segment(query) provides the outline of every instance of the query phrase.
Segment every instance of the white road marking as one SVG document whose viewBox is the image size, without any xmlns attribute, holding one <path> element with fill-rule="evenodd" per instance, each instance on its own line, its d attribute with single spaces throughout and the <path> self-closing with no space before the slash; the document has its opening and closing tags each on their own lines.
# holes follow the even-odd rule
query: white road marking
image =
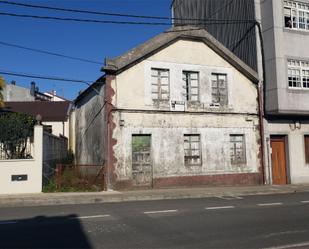
<svg viewBox="0 0 309 249">
<path fill-rule="evenodd" d="M 68 219 L 87 219 L 100 218 L 109 217 L 111 216 L 107 214 L 105 215 L 99 215 L 87 216 L 83 216 L 71 217 Z"/>
<path fill-rule="evenodd" d="M 213 210 L 228 209 L 232 209 L 236 207 L 234 206 L 221 206 L 219 207 L 207 207 L 204 209 L 209 210 Z"/>
<path fill-rule="evenodd" d="M 260 206 L 276 206 L 283 205 L 283 203 L 263 203 L 259 204 L 256 205 Z"/>
<path fill-rule="evenodd" d="M 295 248 L 302 247 L 304 248 L 305 246 L 309 246 L 309 242 L 303 242 L 305 243 L 292 244 L 280 246 L 265 248 L 263 249 L 284 249 Z"/>
<path fill-rule="evenodd" d="M 149 214 L 164 213 L 169 213 L 178 212 L 178 210 L 162 210 L 160 211 L 152 211 L 142 212 L 145 214 Z"/>
<path fill-rule="evenodd" d="M 243 199 L 243 197 L 237 196 L 217 196 L 217 198 L 225 200 L 235 200 L 235 199 L 239 200 Z"/>
<path fill-rule="evenodd" d="M 309 200 L 305 200 L 307 201 L 301 201 L 301 203 L 309 203 Z"/>
<path fill-rule="evenodd" d="M 18 221 L 2 221 L 4 222 L 0 222 L 0 225 L 15 224 L 19 222 Z"/>
</svg>

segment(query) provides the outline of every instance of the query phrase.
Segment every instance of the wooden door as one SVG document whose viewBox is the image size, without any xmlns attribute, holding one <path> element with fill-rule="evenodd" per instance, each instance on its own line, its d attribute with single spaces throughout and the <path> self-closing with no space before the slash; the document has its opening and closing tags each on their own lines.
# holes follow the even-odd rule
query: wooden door
<svg viewBox="0 0 309 249">
<path fill-rule="evenodd" d="M 133 135 L 132 138 L 132 174 L 133 182 L 135 186 L 140 186 L 151 187 L 152 185 L 152 171 L 151 148 L 151 136 L 149 135 Z"/>
<path fill-rule="evenodd" d="M 285 137 L 275 137 L 271 138 L 271 146 L 272 152 L 271 156 L 272 162 L 272 180 L 273 184 L 283 185 L 287 184 L 287 177 L 286 156 L 286 150 Z"/>
</svg>

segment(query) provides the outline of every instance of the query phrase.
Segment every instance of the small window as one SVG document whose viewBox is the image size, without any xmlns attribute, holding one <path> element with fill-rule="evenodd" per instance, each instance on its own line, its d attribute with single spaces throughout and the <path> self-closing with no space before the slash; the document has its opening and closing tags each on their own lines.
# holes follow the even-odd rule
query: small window
<svg viewBox="0 0 309 249">
<path fill-rule="evenodd" d="M 306 164 L 309 164 L 309 135 L 305 135 L 304 137 L 305 141 L 305 158 Z"/>
<path fill-rule="evenodd" d="M 152 95 L 152 99 L 155 100 L 164 100 L 168 101 L 170 97 L 169 80 L 169 70 L 167 69 L 154 69 L 154 67 L 151 71 L 152 73 L 151 77 Z"/>
<path fill-rule="evenodd" d="M 236 135 L 232 134 L 234 135 L 230 135 L 230 153 L 231 163 L 232 165 L 245 164 L 246 162 L 246 153 L 245 140 L 245 136 L 243 135 Z"/>
<path fill-rule="evenodd" d="M 224 106 L 228 104 L 228 100 L 227 81 L 227 75 L 225 74 L 219 74 L 213 73 L 212 76 L 212 103 L 219 104 L 222 106 Z"/>
<path fill-rule="evenodd" d="M 293 60 L 288 60 L 288 85 L 290 88 L 309 89 L 309 61 Z"/>
<path fill-rule="evenodd" d="M 200 140 L 200 135 L 185 135 L 184 138 L 184 150 L 185 154 L 184 156 L 185 164 L 186 166 L 190 166 L 201 165 L 201 159 Z"/>
<path fill-rule="evenodd" d="M 199 101 L 199 74 L 200 73 L 196 72 L 183 71 L 183 80 L 185 84 L 186 94 L 186 100 L 195 102 Z"/>
<path fill-rule="evenodd" d="M 284 15 L 285 27 L 288 28 L 292 28 L 293 26 L 292 20 L 291 9 L 289 8 L 284 8 Z"/>
</svg>

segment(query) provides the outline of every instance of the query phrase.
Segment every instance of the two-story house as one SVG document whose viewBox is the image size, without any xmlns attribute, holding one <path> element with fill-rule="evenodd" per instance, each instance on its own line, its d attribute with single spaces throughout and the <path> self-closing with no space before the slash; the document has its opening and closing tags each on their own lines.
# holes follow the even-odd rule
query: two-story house
<svg viewBox="0 0 309 249">
<path fill-rule="evenodd" d="M 109 188 L 118 189 L 125 189 L 137 187 L 157 187 L 203 185 L 219 185 L 260 184 L 262 179 L 258 92 L 258 75 L 220 43 L 204 30 L 187 31 L 181 28 L 174 28 L 160 34 L 147 42 L 114 59 L 107 59 L 103 69 L 105 75 L 79 96 L 75 101 L 76 133 L 76 157 L 78 162 L 83 164 L 102 163 L 106 164 L 107 183 Z"/>
<path fill-rule="evenodd" d="M 174 0 L 172 6 L 176 26 L 180 23 L 182 18 L 225 20 L 225 21 L 203 26 L 220 41 L 241 58 L 256 71 L 257 68 L 261 80 L 263 76 L 263 61 L 265 66 L 265 143 L 265 182 L 274 184 L 309 183 L 309 56 L 309 0 L 241 0 L 237 1 L 221 0 Z M 259 36 L 256 25 L 252 24 L 251 20 L 255 20 L 261 24 L 265 58 L 262 60 Z M 230 20 L 239 21 L 234 23 Z"/>
</svg>

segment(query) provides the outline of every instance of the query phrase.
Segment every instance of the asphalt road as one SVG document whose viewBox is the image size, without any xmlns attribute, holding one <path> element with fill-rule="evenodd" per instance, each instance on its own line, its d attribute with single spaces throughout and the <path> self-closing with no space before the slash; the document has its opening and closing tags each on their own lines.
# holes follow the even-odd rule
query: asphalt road
<svg viewBox="0 0 309 249">
<path fill-rule="evenodd" d="M 62 206 L 0 208 L 0 248 L 7 248 L 247 248 L 309 248 L 309 193 L 295 193 L 279 195 L 233 197 L 155 201 Z"/>
</svg>

